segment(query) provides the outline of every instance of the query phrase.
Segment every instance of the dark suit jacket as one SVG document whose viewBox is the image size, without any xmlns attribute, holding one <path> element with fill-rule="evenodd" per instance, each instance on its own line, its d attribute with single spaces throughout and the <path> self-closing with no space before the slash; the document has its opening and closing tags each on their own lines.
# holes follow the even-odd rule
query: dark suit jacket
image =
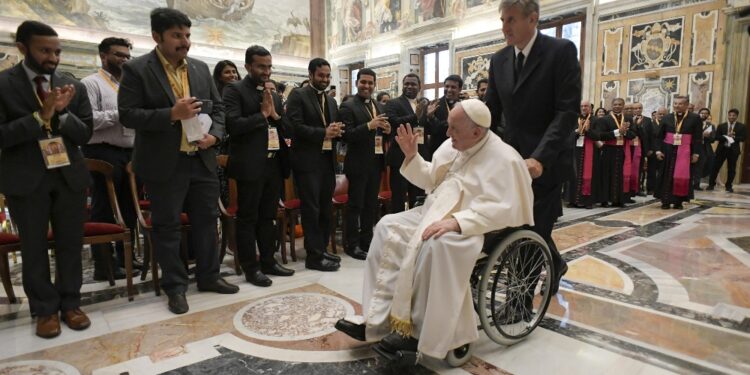
<svg viewBox="0 0 750 375">
<path fill-rule="evenodd" d="M 256 89 L 256 85 L 248 75 L 243 80 L 229 84 L 225 88 L 223 97 L 226 113 L 226 125 L 230 143 L 230 156 L 227 171 L 228 176 L 235 179 L 253 181 L 261 179 L 265 172 L 266 161 L 268 154 L 268 133 L 269 125 L 275 127 L 278 131 L 280 148 L 276 153 L 276 157 L 280 158 L 282 170 L 282 176 L 287 177 L 289 172 L 288 148 L 283 138 L 289 138 L 281 99 L 273 92 L 274 105 L 276 112 L 282 117 L 277 121 L 270 119 L 266 119 L 261 112 L 261 103 L 263 99 L 263 92 Z"/>
<path fill-rule="evenodd" d="M 570 136 L 576 127 L 581 97 L 581 73 L 575 45 L 570 41 L 549 37 L 538 32 L 536 38 L 517 83 L 514 83 L 514 70 L 515 54 L 513 46 L 509 46 L 494 54 L 491 60 L 489 75 L 489 83 L 485 99 L 492 113 L 493 128 L 499 133 L 503 133 L 504 141 L 515 148 L 523 158 L 533 158 L 539 161 L 544 167 L 543 175 L 534 181 L 547 185 L 558 183 L 568 176 L 572 167 L 573 158 L 566 155 L 572 155 L 574 145 Z M 501 130 L 501 120 L 504 116 L 506 126 Z"/>
<path fill-rule="evenodd" d="M 704 133 L 703 138 L 703 146 L 701 152 L 701 158 L 705 159 L 710 158 L 714 156 L 714 151 L 711 145 L 716 140 L 717 126 L 709 122 L 705 125 L 712 127 L 710 133 L 707 137 Z"/>
<path fill-rule="evenodd" d="M 311 86 L 307 86 L 292 91 L 287 102 L 287 120 L 291 125 L 293 129 L 291 153 L 292 169 L 304 172 L 311 172 L 315 170 L 318 158 L 321 153 L 326 128 L 328 124 L 323 124 L 318 98 L 315 89 Z M 334 97 L 326 96 L 326 103 L 329 122 L 339 122 L 338 106 Z M 333 168 L 335 161 L 334 152 L 331 152 L 331 164 Z M 333 140 L 333 150 L 335 151 L 337 140 Z"/>
<path fill-rule="evenodd" d="M 171 108 L 175 105 L 175 98 L 166 74 L 155 50 L 149 53 L 134 59 L 125 64 L 118 96 L 119 115 L 120 121 L 125 127 L 135 129 L 136 133 L 134 146 L 133 163 L 136 174 L 146 180 L 162 182 L 169 180 L 178 162 L 182 131 L 181 123 L 170 121 Z M 222 102 L 208 68 L 205 62 L 187 57 L 190 95 L 199 99 L 209 99 L 214 103 L 210 115 L 213 121 L 209 133 L 217 138 L 217 146 L 224 136 L 224 111 Z M 216 155 L 214 149 L 198 150 L 198 152 L 206 167 L 213 171 L 217 170 Z"/>
<path fill-rule="evenodd" d="M 745 125 L 741 123 L 736 122 L 733 129 L 735 136 L 734 138 L 735 142 L 729 148 L 732 154 L 739 155 L 740 151 L 740 143 L 745 141 L 747 137 L 747 129 Z M 718 143 L 717 147 L 717 151 L 721 148 L 726 149 L 726 140 L 723 136 L 727 135 L 728 129 L 728 123 L 725 122 L 718 125 L 716 132 L 716 137 L 715 139 Z"/>
<path fill-rule="evenodd" d="M 437 110 L 436 109 L 432 118 L 428 117 L 426 113 L 422 121 L 425 126 L 426 135 L 429 135 L 428 148 L 429 157 L 431 157 L 444 141 L 448 139 L 447 133 L 449 108 L 445 95 L 439 99 Z"/>
<path fill-rule="evenodd" d="M 645 157 L 647 152 L 652 149 L 651 143 L 652 139 L 651 131 L 653 125 L 651 120 L 649 117 L 643 116 L 642 122 L 640 126 L 636 126 L 640 140 L 642 149 L 642 156 Z M 635 116 L 633 120 L 633 125 L 635 125 Z"/>
<path fill-rule="evenodd" d="M 396 130 L 400 125 L 409 123 L 414 128 L 420 123 L 407 98 L 403 96 L 390 100 L 385 106 L 385 110 L 392 130 L 388 138 L 389 148 L 386 154 L 386 164 L 392 168 L 400 168 L 405 157 L 397 142 L 395 140 Z M 425 145 L 419 145 L 419 153 L 424 156 L 425 149 Z"/>
<path fill-rule="evenodd" d="M 31 113 L 41 109 L 23 65 L 19 64 L 0 73 L 0 150 L 0 192 L 7 195 L 23 196 L 33 193 L 46 173 L 46 166 L 37 140 L 46 138 L 46 133 Z M 81 191 L 90 184 L 90 176 L 79 147 L 86 144 L 93 134 L 93 117 L 85 86 L 76 80 L 60 75 L 54 74 L 51 78 L 51 87 L 60 87 L 67 84 L 74 84 L 76 92 L 64 113 L 54 115 L 52 121 L 52 136 L 62 136 L 71 165 L 58 168 L 73 191 Z"/>
<path fill-rule="evenodd" d="M 344 173 L 348 175 L 364 174 L 371 172 L 373 168 L 380 170 L 384 170 L 384 160 L 383 155 L 375 155 L 375 139 L 376 135 L 384 135 L 381 129 L 371 130 L 367 129 L 367 124 L 372 118 L 363 99 L 357 95 L 354 98 L 342 104 L 339 110 L 339 115 L 342 122 L 346 125 L 342 139 L 347 145 L 347 151 L 344 163 Z M 383 107 L 375 101 L 371 100 L 377 108 L 377 114 L 385 114 Z"/>
<path fill-rule="evenodd" d="M 661 134 L 662 123 L 657 124 L 656 119 L 650 119 L 649 123 L 644 125 L 644 131 L 649 138 L 649 142 L 648 143 L 650 151 L 657 151 L 659 146 L 658 145 L 662 142 L 659 138 L 660 132 Z M 654 156 L 652 153 L 652 157 Z M 645 118 L 644 121 L 645 124 Z"/>
<path fill-rule="evenodd" d="M 592 125 L 592 139 L 600 141 L 614 141 L 618 138 L 614 136 L 614 132 L 617 128 L 617 124 L 610 114 L 603 117 L 595 119 Z M 632 117 L 622 115 L 622 122 L 630 122 L 631 125 L 626 134 L 622 134 L 623 137 L 629 139 L 634 139 L 637 134 L 634 128 Z"/>
</svg>

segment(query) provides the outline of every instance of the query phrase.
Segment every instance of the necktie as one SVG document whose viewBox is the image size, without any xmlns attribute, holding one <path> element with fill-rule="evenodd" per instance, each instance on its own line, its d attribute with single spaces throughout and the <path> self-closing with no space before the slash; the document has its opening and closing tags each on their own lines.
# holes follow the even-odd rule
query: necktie
<svg viewBox="0 0 750 375">
<path fill-rule="evenodd" d="M 515 72 L 515 76 L 516 82 L 518 81 L 524 65 L 525 59 L 523 52 L 520 52 L 516 57 Z"/>
<path fill-rule="evenodd" d="M 728 134 L 731 136 L 733 129 L 733 124 L 731 124 L 730 123 L 729 128 Z"/>
<path fill-rule="evenodd" d="M 47 96 L 47 91 L 45 91 L 43 87 L 43 83 L 47 81 L 47 80 L 44 76 L 40 75 L 35 77 L 33 80 L 35 82 L 36 86 L 36 93 L 39 99 L 43 102 L 46 100 Z"/>
</svg>

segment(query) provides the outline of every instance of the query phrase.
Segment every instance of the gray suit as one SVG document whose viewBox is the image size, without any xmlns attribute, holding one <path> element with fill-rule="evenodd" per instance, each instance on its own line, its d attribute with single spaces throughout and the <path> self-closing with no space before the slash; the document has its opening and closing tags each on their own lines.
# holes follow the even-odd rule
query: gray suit
<svg viewBox="0 0 750 375">
<path fill-rule="evenodd" d="M 91 107 L 83 83 L 55 74 L 51 76 L 51 88 L 73 83 L 77 93 L 63 112 L 52 117 L 52 136 L 62 136 L 71 165 L 50 170 L 46 169 L 38 141 L 47 137 L 32 113 L 41 109 L 29 79 L 23 66 L 19 64 L 0 73 L 0 188 L 0 192 L 5 194 L 12 218 L 18 226 L 22 246 L 23 264 L 23 285 L 33 314 L 45 316 L 78 308 L 80 304 L 80 289 L 82 281 L 81 258 L 83 223 L 85 219 L 85 188 L 90 184 L 90 177 L 79 147 L 86 144 L 91 137 L 93 128 Z M 54 236 L 59 280 L 54 285 L 50 282 L 47 234 L 50 222 Z"/>
<path fill-rule="evenodd" d="M 163 272 L 162 288 L 170 295 L 187 291 L 188 276 L 180 256 L 181 225 L 180 216 L 184 209 L 188 214 L 191 227 L 190 246 L 196 258 L 196 277 L 199 285 L 213 283 L 219 276 L 219 267 L 216 243 L 216 226 L 219 186 L 216 170 L 215 150 L 199 150 L 194 156 L 180 151 L 182 130 L 180 121 L 170 122 L 171 109 L 175 103 L 175 98 L 162 64 L 155 51 L 125 63 L 118 98 L 120 120 L 124 126 L 136 130 L 133 163 L 135 172 L 143 180 L 151 201 L 154 250 Z M 214 103 L 210 115 L 213 121 L 208 133 L 220 140 L 224 137 L 224 120 L 223 105 L 206 63 L 187 57 L 190 95 L 199 99 L 209 99 Z"/>
</svg>

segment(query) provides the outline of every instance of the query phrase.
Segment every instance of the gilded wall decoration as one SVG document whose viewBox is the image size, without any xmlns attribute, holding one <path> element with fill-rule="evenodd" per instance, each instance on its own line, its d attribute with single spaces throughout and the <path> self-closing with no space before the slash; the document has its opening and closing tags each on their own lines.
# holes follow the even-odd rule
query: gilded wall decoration
<svg viewBox="0 0 750 375">
<path fill-rule="evenodd" d="M 692 37 L 691 60 L 691 66 L 702 65 L 709 65 L 714 63 L 716 44 L 716 35 L 718 27 L 718 10 L 713 10 L 693 14 Z"/>
<path fill-rule="evenodd" d="M 713 72 L 710 71 L 706 72 L 689 73 L 688 82 L 688 93 L 691 103 L 695 105 L 696 110 L 703 108 L 710 108 L 712 100 Z"/>
<path fill-rule="evenodd" d="M 14 66 L 16 64 L 22 59 L 22 56 L 15 47 L 0 46 L 0 71 L 3 71 Z"/>
<path fill-rule="evenodd" d="M 679 92 L 679 76 L 665 76 L 653 79 L 651 78 L 641 78 L 628 80 L 627 95 L 627 100 L 631 102 L 637 102 L 642 103 L 644 108 L 643 113 L 648 115 L 662 106 L 671 111 L 672 98 Z"/>
<path fill-rule="evenodd" d="M 635 25 L 631 26 L 630 59 L 630 71 L 638 71 L 676 67 L 680 67 L 684 17 L 675 18 Z"/>
<path fill-rule="evenodd" d="M 460 63 L 461 71 L 461 75 L 464 80 L 464 90 L 475 90 L 477 87 L 477 82 L 482 79 L 489 77 L 489 69 L 491 58 L 494 53 L 488 53 L 479 55 L 462 58 Z"/>
<path fill-rule="evenodd" d="M 616 74 L 620 74 L 620 65 L 623 41 L 623 30 L 622 26 L 617 28 L 607 29 L 603 31 L 603 55 L 602 59 L 603 63 L 602 68 L 602 75 Z"/>
<path fill-rule="evenodd" d="M 600 106 L 608 110 L 611 109 L 611 103 L 614 98 L 620 97 L 620 81 L 606 81 L 602 83 L 600 101 Z"/>
</svg>

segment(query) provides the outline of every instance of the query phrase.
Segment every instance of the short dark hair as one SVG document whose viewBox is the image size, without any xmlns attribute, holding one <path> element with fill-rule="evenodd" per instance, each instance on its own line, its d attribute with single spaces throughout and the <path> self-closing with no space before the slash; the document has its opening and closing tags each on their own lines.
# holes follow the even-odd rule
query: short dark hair
<svg viewBox="0 0 750 375">
<path fill-rule="evenodd" d="M 316 70 L 320 67 L 324 66 L 328 66 L 330 69 L 330 65 L 328 61 L 322 58 L 316 57 L 318 58 L 314 58 L 309 62 L 308 69 L 309 74 L 314 74 Z"/>
<path fill-rule="evenodd" d="M 414 73 L 409 73 L 405 75 L 402 80 L 402 84 L 404 82 L 406 78 L 416 78 L 419 85 L 421 86 L 421 81 L 420 76 Z"/>
<path fill-rule="evenodd" d="M 269 56 L 272 54 L 267 49 L 259 45 L 253 45 L 246 49 L 245 58 L 245 64 L 252 64 L 253 60 L 253 56 Z"/>
<path fill-rule="evenodd" d="M 739 110 L 737 108 L 733 108 L 729 110 L 728 113 L 733 113 L 738 116 L 739 116 Z"/>
<path fill-rule="evenodd" d="M 15 41 L 21 43 L 26 46 L 33 36 L 58 36 L 57 32 L 53 28 L 48 25 L 41 22 L 35 21 L 25 21 L 18 26 L 16 33 Z"/>
<path fill-rule="evenodd" d="M 122 38 L 113 37 L 109 37 L 102 40 L 98 46 L 99 53 L 106 53 L 110 51 L 111 46 L 122 46 L 126 47 L 132 51 L 132 45 L 129 40 Z"/>
<path fill-rule="evenodd" d="M 214 68 L 213 75 L 214 80 L 217 87 L 220 91 L 219 92 L 221 95 L 224 84 L 221 80 L 223 70 L 228 66 L 232 67 L 237 71 L 237 75 L 240 80 L 242 78 L 240 73 L 236 65 L 232 61 L 228 60 L 222 60 L 217 63 Z"/>
<path fill-rule="evenodd" d="M 175 9 L 162 7 L 153 9 L 150 14 L 151 30 L 160 34 L 169 29 L 176 26 L 179 27 L 190 27 L 193 25 L 187 15 L 180 11 Z"/>
<path fill-rule="evenodd" d="M 708 112 L 709 116 L 711 113 L 711 112 L 709 108 L 704 108 L 706 107 L 702 108 L 697 112 L 705 111 L 704 110 Z"/>
<path fill-rule="evenodd" d="M 443 83 L 444 84 L 448 81 L 452 81 L 458 83 L 459 89 L 463 89 L 463 84 L 464 82 L 462 78 L 458 75 L 453 74 L 446 77 Z"/>
<path fill-rule="evenodd" d="M 384 96 L 388 96 L 390 99 L 390 93 L 383 91 L 382 91 L 377 94 L 376 99 L 379 103 L 380 102 Z"/>
<path fill-rule="evenodd" d="M 309 79 L 307 79 L 303 80 L 300 84 L 300 87 L 304 86 L 305 84 L 309 84 Z"/>
<path fill-rule="evenodd" d="M 689 97 L 686 95 L 677 95 L 675 96 L 674 96 L 673 100 L 675 100 L 679 99 L 684 100 L 688 102 L 689 105 Z"/>
<path fill-rule="evenodd" d="M 478 88 L 483 84 L 489 84 L 489 80 L 487 78 L 483 78 L 478 81 L 476 87 Z"/>
<path fill-rule="evenodd" d="M 277 82 L 276 85 L 277 91 L 280 92 L 285 92 L 286 90 L 287 85 L 285 83 L 281 82 Z"/>
<path fill-rule="evenodd" d="M 373 80 L 376 80 L 377 78 L 376 74 L 372 69 L 368 68 L 362 68 L 357 72 L 357 76 L 356 78 L 358 82 L 359 80 L 361 75 L 369 75 L 373 77 Z"/>
</svg>

